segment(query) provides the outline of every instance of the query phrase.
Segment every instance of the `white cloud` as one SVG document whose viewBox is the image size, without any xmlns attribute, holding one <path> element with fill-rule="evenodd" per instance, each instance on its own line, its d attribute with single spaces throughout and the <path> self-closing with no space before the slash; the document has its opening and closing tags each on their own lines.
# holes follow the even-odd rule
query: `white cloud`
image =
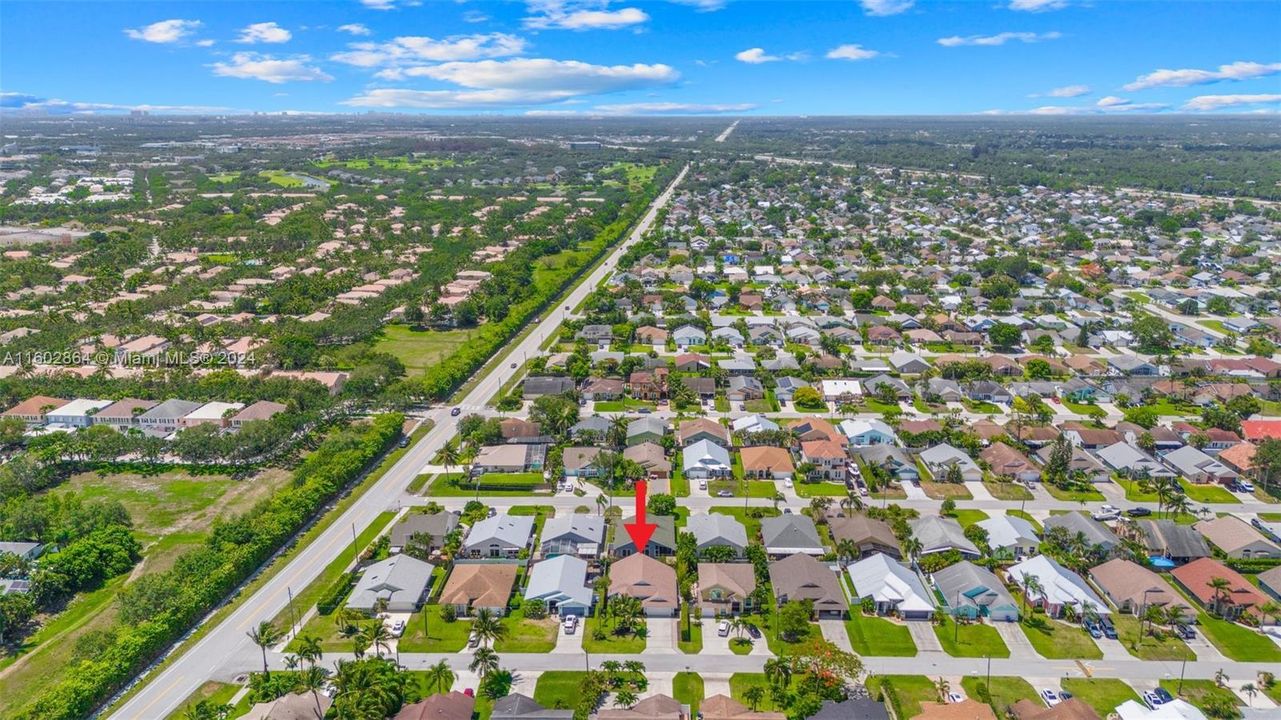
<svg viewBox="0 0 1281 720">
<path fill-rule="evenodd" d="M 620 115 L 700 115 L 734 113 L 749 111 L 759 107 L 752 103 L 709 104 L 666 102 L 650 102 L 648 103 L 611 104 L 595 106 L 595 110 L 602 113 Z"/>
<path fill-rule="evenodd" d="M 915 0 L 859 0 L 865 14 L 873 16 L 888 16 L 902 13 L 913 7 Z"/>
<path fill-rule="evenodd" d="M 741 51 L 735 54 L 735 59 L 741 62 L 751 64 L 758 64 L 781 61 L 782 57 L 767 54 L 762 48 L 757 47 Z"/>
<path fill-rule="evenodd" d="M 649 15 L 641 9 L 628 7 L 610 11 L 608 0 L 532 0 L 527 4 L 531 15 L 525 18 L 524 25 L 532 29 L 550 29 L 583 30 L 602 29 L 609 30 L 625 28 L 644 23 L 649 20 Z"/>
<path fill-rule="evenodd" d="M 1073 98 L 1088 94 L 1092 89 L 1087 85 L 1082 85 L 1078 84 L 1059 87 L 1053 89 L 1045 94 L 1050 97 L 1061 98 Z"/>
<path fill-rule="evenodd" d="M 233 55 L 230 63 L 219 62 L 212 65 L 214 74 L 219 76 L 243 79 L 255 79 L 275 84 L 293 81 L 332 81 L 332 77 L 318 68 L 307 65 L 311 58 L 305 55 L 289 58 L 281 58 L 250 52 L 238 52 Z"/>
<path fill-rule="evenodd" d="M 1024 43 L 1033 43 L 1061 38 L 1061 34 L 1058 30 L 1044 33 L 1024 32 L 1003 32 L 995 35 L 985 36 L 981 35 L 959 36 L 951 36 L 938 39 L 937 43 L 945 47 L 972 46 L 1000 46 L 1012 41 L 1016 41 Z"/>
<path fill-rule="evenodd" d="M 425 62 L 443 62 L 495 58 L 521 54 L 525 48 L 525 40 L 517 36 L 501 33 L 452 36 L 440 39 L 422 36 L 402 36 L 385 43 L 362 42 L 349 44 L 349 50 L 331 55 L 331 60 L 361 67 L 395 66 Z"/>
<path fill-rule="evenodd" d="M 199 20 L 170 19 L 161 21 L 139 28 L 127 28 L 123 31 L 131 39 L 154 43 L 164 44 L 177 43 L 192 35 L 202 24 Z"/>
<path fill-rule="evenodd" d="M 881 54 L 878 51 L 867 49 L 857 44 L 843 44 L 831 50 L 826 53 L 825 57 L 829 59 L 839 59 L 855 61 L 868 59 L 876 57 Z"/>
<path fill-rule="evenodd" d="M 1067 0 L 1010 0 L 1009 9 L 1016 11 L 1039 12 L 1062 9 L 1068 5 Z"/>
<path fill-rule="evenodd" d="M 372 32 L 366 25 L 359 23 L 351 23 L 342 25 L 337 28 L 338 31 L 357 36 L 367 36 L 372 34 Z"/>
<path fill-rule="evenodd" d="M 43 98 L 27 94 L 12 92 L 0 92 L 0 109 L 17 111 L 42 112 L 53 114 L 82 114 L 126 112 L 137 110 L 160 114 L 217 114 L 242 111 L 220 106 L 128 104 L 69 101 L 53 98 Z"/>
<path fill-rule="evenodd" d="M 1205 95 L 1194 97 L 1184 104 L 1183 109 L 1193 111 L 1210 111 L 1246 105 L 1253 105 L 1281 103 L 1281 94 L 1236 94 L 1234 95 Z"/>
<path fill-rule="evenodd" d="M 700 12 L 711 12 L 723 9 L 728 4 L 728 0 L 668 0 L 675 4 L 690 6 L 694 7 Z"/>
<path fill-rule="evenodd" d="M 503 89 L 456 91 L 452 90 L 417 90 L 393 88 L 370 89 L 359 95 L 340 102 L 345 105 L 359 107 L 436 109 L 454 109 L 517 106 L 548 103 L 564 99 L 571 96 L 563 93 L 526 91 Z"/>
<path fill-rule="evenodd" d="M 201 47 L 211 47 L 215 44 L 215 40 L 211 39 L 203 39 L 195 42 L 194 45 Z"/>
<path fill-rule="evenodd" d="M 395 0 L 360 0 L 361 4 L 370 9 L 383 11 L 395 9 Z"/>
<path fill-rule="evenodd" d="M 1153 72 L 1139 77 L 1134 81 L 1125 85 L 1124 90 L 1133 91 L 1159 87 L 1181 87 L 1200 84 L 1207 84 L 1222 81 L 1239 81 L 1281 73 L 1281 63 L 1264 64 L 1255 62 L 1238 61 L 1230 64 L 1221 65 L 1217 70 L 1187 69 L 1159 69 Z"/>
<path fill-rule="evenodd" d="M 240 43 L 286 43 L 292 38 L 292 33 L 274 22 L 261 22 L 251 24 L 242 29 L 240 34 L 236 41 Z"/>
<path fill-rule="evenodd" d="M 1130 103 L 1130 100 L 1114 96 L 1107 96 L 1097 101 L 1096 105 L 1099 107 L 1110 107 L 1122 105 Z"/>
<path fill-rule="evenodd" d="M 464 22 L 475 24 L 486 22 L 491 18 L 488 15 L 481 11 L 473 9 L 464 12 L 461 17 Z"/>
</svg>

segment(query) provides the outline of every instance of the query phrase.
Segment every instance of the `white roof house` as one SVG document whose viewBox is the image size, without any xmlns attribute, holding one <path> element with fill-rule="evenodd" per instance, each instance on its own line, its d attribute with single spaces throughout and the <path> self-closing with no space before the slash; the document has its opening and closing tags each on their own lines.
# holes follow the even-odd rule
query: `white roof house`
<svg viewBox="0 0 1281 720">
<path fill-rule="evenodd" d="M 820 390 L 824 399 L 830 401 L 848 396 L 853 397 L 858 397 L 862 395 L 862 390 L 859 381 L 854 379 L 825 379 L 820 381 Z"/>
<path fill-rule="evenodd" d="M 594 597 L 593 590 L 585 583 L 589 564 L 584 560 L 568 555 L 561 555 L 554 558 L 539 562 L 532 567 L 524 596 L 525 600 L 541 599 L 545 602 L 549 610 L 556 610 L 563 614 L 573 614 L 584 615 L 592 608 Z"/>
<path fill-rule="evenodd" d="M 222 423 L 226 415 L 231 411 L 239 411 L 246 406 L 242 403 L 230 403 L 218 401 L 212 401 L 203 405 L 181 418 L 180 423 L 185 426 L 191 426 L 203 423 Z"/>
<path fill-rule="evenodd" d="M 1026 591 L 1028 577 L 1035 578 L 1040 586 L 1040 591 L 1029 595 L 1028 600 L 1035 604 L 1043 604 L 1052 616 L 1060 615 L 1064 607 L 1071 606 L 1079 613 L 1091 605 L 1099 615 L 1111 614 L 1108 607 L 1078 574 L 1064 567 L 1048 556 L 1039 555 L 1009 567 L 1008 576 Z"/>
<path fill-rule="evenodd" d="M 855 591 L 856 599 L 871 597 L 880 613 L 895 611 L 906 619 L 926 619 L 931 616 L 935 608 L 931 592 L 927 590 L 919 576 L 909 568 L 881 553 L 875 553 L 849 566 L 847 572 Z"/>
<path fill-rule="evenodd" d="M 732 463 L 728 450 L 715 443 L 702 439 L 683 449 L 682 462 L 683 471 L 686 477 L 697 478 L 704 478 L 729 475 L 732 470 Z"/>
<path fill-rule="evenodd" d="M 779 426 L 773 421 L 762 415 L 754 414 L 732 419 L 731 426 L 735 432 L 746 433 L 750 433 L 779 430 Z"/>
<path fill-rule="evenodd" d="M 54 410 L 49 411 L 46 415 L 46 422 L 51 425 L 66 425 L 80 427 L 90 425 L 92 415 L 98 411 L 112 404 L 112 400 L 76 399 Z"/>
<path fill-rule="evenodd" d="M 1171 702 L 1162 704 L 1153 709 L 1135 700 L 1127 700 L 1116 708 L 1116 713 L 1121 720 L 1206 720 L 1206 716 L 1199 709 L 1185 701 L 1177 698 Z"/>
<path fill-rule="evenodd" d="M 981 481 L 983 477 L 983 470 L 965 452 L 946 443 L 942 443 L 931 447 L 919 454 L 920 458 L 937 480 L 943 480 L 946 476 L 950 467 L 954 465 L 959 467 L 964 481 Z"/>
<path fill-rule="evenodd" d="M 994 551 L 1003 550 L 1016 557 L 1035 554 L 1041 541 L 1031 523 L 1020 517 L 1001 514 L 976 523 L 988 533 L 988 546 Z"/>
</svg>

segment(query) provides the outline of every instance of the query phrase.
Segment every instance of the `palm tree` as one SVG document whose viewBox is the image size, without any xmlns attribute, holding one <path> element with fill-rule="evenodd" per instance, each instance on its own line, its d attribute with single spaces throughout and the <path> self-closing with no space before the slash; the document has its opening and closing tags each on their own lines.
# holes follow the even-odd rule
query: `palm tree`
<svg viewBox="0 0 1281 720">
<path fill-rule="evenodd" d="M 1230 581 L 1225 578 L 1219 577 L 1213 577 L 1207 582 L 1207 586 L 1211 588 L 1214 592 L 1214 599 L 1215 613 L 1221 616 L 1222 612 L 1221 602 L 1226 598 L 1231 587 Z"/>
<path fill-rule="evenodd" d="M 439 452 L 438 457 L 440 464 L 444 466 L 446 471 L 447 477 L 451 472 L 451 468 L 459 464 L 461 456 L 457 446 L 455 442 L 451 441 L 444 446 Z"/>
<path fill-rule="evenodd" d="M 343 637 L 352 637 L 358 630 L 359 623 L 363 616 L 360 612 L 350 608 L 343 607 L 337 610 L 333 616 L 335 625 Z"/>
<path fill-rule="evenodd" d="M 945 678 L 941 677 L 935 682 L 938 693 L 940 702 L 947 702 L 948 695 L 950 690 L 950 682 Z"/>
<path fill-rule="evenodd" d="M 478 611 L 472 626 L 472 631 L 483 645 L 489 646 L 506 637 L 507 633 L 507 628 L 491 610 L 483 608 Z"/>
<path fill-rule="evenodd" d="M 810 507 L 811 518 L 817 523 L 824 522 L 826 512 L 832 503 L 832 498 L 825 496 L 811 498 Z"/>
<path fill-rule="evenodd" d="M 1258 692 L 1258 688 L 1252 683 L 1246 683 L 1240 687 L 1240 691 L 1247 696 L 1249 705 L 1252 706 L 1253 699 Z"/>
<path fill-rule="evenodd" d="M 923 546 L 920 540 L 914 537 L 910 537 L 903 541 L 903 547 L 909 556 L 909 558 L 915 558 L 920 553 L 923 548 Z"/>
<path fill-rule="evenodd" d="M 765 698 L 765 689 L 758 685 L 750 687 L 744 692 L 743 697 L 747 701 L 753 712 L 756 712 L 761 701 Z"/>
<path fill-rule="evenodd" d="M 621 708 L 628 709 L 635 705 L 638 701 L 637 695 L 629 689 L 622 689 L 615 696 L 614 705 Z"/>
<path fill-rule="evenodd" d="M 327 675 L 324 669 L 313 665 L 298 675 L 298 683 L 301 690 L 311 693 L 316 706 L 316 716 L 317 720 L 324 717 L 325 712 L 321 707 L 319 699 L 320 690 L 327 684 Z"/>
<path fill-rule="evenodd" d="M 730 631 L 734 633 L 736 637 L 741 638 L 746 629 L 746 623 L 741 616 L 734 616 L 730 621 Z"/>
<path fill-rule="evenodd" d="M 358 658 L 362 658 L 367 650 L 370 646 L 370 642 L 363 632 L 359 632 L 352 636 L 351 639 L 353 650 L 353 654 Z"/>
<path fill-rule="evenodd" d="M 785 688 L 789 686 L 792 676 L 791 665 L 787 660 L 780 658 L 772 658 L 764 663 L 764 673 L 771 686 Z"/>
<path fill-rule="evenodd" d="M 482 681 L 489 673 L 499 670 L 499 657 L 491 648 L 485 647 L 478 647 L 475 652 L 473 659 L 469 666 L 470 671 L 477 673 Z"/>
<path fill-rule="evenodd" d="M 309 635 L 299 635 L 297 639 L 298 650 L 297 654 L 300 659 L 307 662 L 314 667 L 323 654 L 319 638 Z"/>
<path fill-rule="evenodd" d="M 851 514 L 855 511 L 862 511 L 864 504 L 861 496 L 853 492 L 848 492 L 845 498 L 840 501 L 840 506 L 847 514 Z"/>
<path fill-rule="evenodd" d="M 382 658 L 382 653 L 384 649 L 390 651 L 389 644 L 392 639 L 392 635 L 383 622 L 379 619 L 375 619 L 367 624 L 359 633 L 359 637 L 375 649 L 377 657 Z"/>
<path fill-rule="evenodd" d="M 291 671 L 295 670 L 298 668 L 300 660 L 299 656 L 292 654 L 286 654 L 283 659 L 283 661 L 286 670 Z"/>
<path fill-rule="evenodd" d="M 1270 617 L 1276 619 L 1281 618 L 1281 604 L 1274 601 L 1268 601 L 1257 608 L 1260 617 L 1265 620 Z"/>
<path fill-rule="evenodd" d="M 598 510 L 598 516 L 603 514 L 604 509 L 609 503 L 608 498 L 602 493 L 597 495 L 597 497 L 595 502 Z"/>
<path fill-rule="evenodd" d="M 609 427 L 607 431 L 607 439 L 610 445 L 614 447 L 622 447 L 626 442 L 627 432 L 629 421 L 626 416 L 622 414 L 611 416 L 609 423 Z"/>
<path fill-rule="evenodd" d="M 456 675 L 445 661 L 441 660 L 436 664 L 428 668 L 425 674 L 425 682 L 426 686 L 433 694 L 438 693 L 446 693 L 453 685 L 456 679 Z"/>
<path fill-rule="evenodd" d="M 1166 502 L 1166 509 L 1177 518 L 1190 511 L 1191 504 L 1186 494 L 1180 493 L 1174 493 Z"/>
<path fill-rule="evenodd" d="M 839 540 L 836 544 L 836 549 L 838 556 L 841 560 L 843 567 L 849 560 L 858 556 L 860 551 L 858 545 L 852 539 L 846 538 Z"/>
<path fill-rule="evenodd" d="M 1024 573 L 1021 578 L 1023 582 L 1024 596 L 1023 608 L 1026 613 L 1029 601 L 1034 594 L 1043 598 L 1045 589 L 1036 576 Z"/>
<path fill-rule="evenodd" d="M 1216 671 L 1214 678 L 1215 684 L 1220 687 L 1224 687 L 1229 680 L 1230 682 L 1230 677 L 1226 674 L 1222 668 L 1221 668 Z"/>
<path fill-rule="evenodd" d="M 255 645 L 259 646 L 262 653 L 263 667 L 264 674 L 269 674 L 269 670 L 267 662 L 266 653 L 267 648 L 276 644 L 283 636 L 282 632 L 269 621 L 261 621 L 258 626 L 245 633 Z"/>
</svg>

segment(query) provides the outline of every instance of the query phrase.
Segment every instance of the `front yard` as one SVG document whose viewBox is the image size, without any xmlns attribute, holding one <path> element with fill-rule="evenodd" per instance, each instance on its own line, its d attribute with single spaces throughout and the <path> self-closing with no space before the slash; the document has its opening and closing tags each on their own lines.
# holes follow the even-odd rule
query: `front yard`
<svg viewBox="0 0 1281 720">
<path fill-rule="evenodd" d="M 927 496 L 933 499 L 941 500 L 949 498 L 960 500 L 968 500 L 972 499 L 972 495 L 964 484 L 956 483 L 944 483 L 925 480 L 921 480 L 920 485 Z"/>
<path fill-rule="evenodd" d="M 904 718 L 912 718 L 921 713 L 921 702 L 938 702 L 939 698 L 938 688 L 932 679 L 923 675 L 874 675 L 867 679 L 866 686 L 872 698 L 879 698 L 894 710 L 895 717 Z"/>
<path fill-rule="evenodd" d="M 1091 707 L 1102 717 L 1106 717 L 1115 710 L 1117 706 L 1129 700 L 1139 701 L 1139 695 L 1124 681 L 1116 679 L 1101 679 L 1067 678 L 1062 681 L 1062 688 Z"/>
<path fill-rule="evenodd" d="M 402 652 L 418 652 L 451 653 L 460 651 L 466 646 L 471 626 L 470 620 L 459 618 L 452 622 L 447 622 L 439 616 L 440 606 L 430 605 L 412 615 L 407 623 L 405 632 L 397 645 Z M 423 614 L 426 614 L 426 629 L 424 630 Z"/>
<path fill-rule="evenodd" d="M 523 610 L 515 610 L 501 620 L 502 624 L 507 628 L 507 636 L 497 641 L 493 650 L 500 653 L 548 653 L 556 647 L 558 635 L 558 625 L 555 619 L 549 617 L 539 620 L 526 619 Z"/>
<path fill-rule="evenodd" d="M 1116 613 L 1111 617 L 1120 641 L 1132 655 L 1144 660 L 1195 660 L 1195 653 L 1179 638 L 1170 632 L 1161 631 L 1158 637 L 1146 632 L 1146 622 L 1144 636 L 1140 643 L 1139 634 L 1139 620 L 1132 615 Z"/>
<path fill-rule="evenodd" d="M 963 657 L 976 658 L 989 657 L 1006 658 L 1011 654 L 995 627 L 977 622 L 960 624 L 959 629 L 951 618 L 944 617 L 941 623 L 934 625 L 934 630 L 945 652 L 954 657 Z"/>
<path fill-rule="evenodd" d="M 538 677 L 534 692 L 534 701 L 547 708 L 573 708 L 577 707 L 580 697 L 581 684 L 588 674 L 584 671 L 558 671 L 546 671 Z"/>
<path fill-rule="evenodd" d="M 1200 613 L 1198 617 L 1199 629 L 1228 658 L 1242 662 L 1266 662 L 1281 663 L 1281 647 L 1265 636 L 1253 630 L 1234 623 L 1212 617 L 1205 613 Z"/>
<path fill-rule="evenodd" d="M 1212 680 L 1203 679 L 1193 680 L 1182 680 L 1180 692 L 1180 681 L 1176 679 L 1162 679 L 1160 685 L 1176 697 L 1180 697 L 1203 711 L 1212 705 L 1228 707 L 1236 707 L 1243 704 L 1239 698 L 1230 690 L 1220 687 Z M 1233 717 L 1240 717 L 1239 713 Z"/>
<path fill-rule="evenodd" d="M 917 649 L 908 628 L 900 624 L 882 618 L 865 615 L 855 607 L 851 613 L 851 618 L 845 622 L 846 630 L 854 651 L 860 655 L 908 657 L 917 655 Z"/>
<path fill-rule="evenodd" d="M 1028 700 L 1040 707 L 1042 704 L 1035 689 L 1023 678 L 1003 676 L 992 677 L 989 684 L 987 679 L 974 676 L 962 678 L 962 687 L 970 698 L 988 703 L 1000 718 L 1008 717 L 1008 708 L 1020 700 Z"/>
<path fill-rule="evenodd" d="M 1017 501 L 1030 500 L 1034 498 L 1033 494 L 1024 486 L 1017 483 L 1006 481 L 1001 481 L 985 480 L 983 483 L 985 487 L 992 496 L 999 500 Z"/>
<path fill-rule="evenodd" d="M 613 624 L 596 617 L 588 617 L 580 630 L 583 634 L 583 648 L 590 653 L 623 654 L 638 654 L 644 651 L 646 647 L 646 639 L 638 634 L 629 634 L 623 635 L 615 634 Z M 595 632 L 598 628 L 604 632 L 603 639 L 598 639 Z M 642 627 L 644 621 L 638 621 Z"/>
<path fill-rule="evenodd" d="M 1049 659 L 1102 659 L 1102 652 L 1083 628 L 1078 625 L 1070 625 L 1047 617 L 1043 614 L 1034 613 L 1021 620 L 1019 625 L 1038 653 Z"/>
</svg>

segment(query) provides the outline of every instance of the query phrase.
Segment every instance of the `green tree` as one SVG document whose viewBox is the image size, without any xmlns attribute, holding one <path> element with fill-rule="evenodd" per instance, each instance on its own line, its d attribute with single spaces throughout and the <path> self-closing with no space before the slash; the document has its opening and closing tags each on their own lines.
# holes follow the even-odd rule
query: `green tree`
<svg viewBox="0 0 1281 720">
<path fill-rule="evenodd" d="M 269 621 L 261 621 L 258 625 L 245 633 L 255 645 L 259 646 L 262 654 L 263 668 L 264 674 L 269 674 L 266 653 L 267 648 L 277 644 L 284 634 Z"/>
</svg>

